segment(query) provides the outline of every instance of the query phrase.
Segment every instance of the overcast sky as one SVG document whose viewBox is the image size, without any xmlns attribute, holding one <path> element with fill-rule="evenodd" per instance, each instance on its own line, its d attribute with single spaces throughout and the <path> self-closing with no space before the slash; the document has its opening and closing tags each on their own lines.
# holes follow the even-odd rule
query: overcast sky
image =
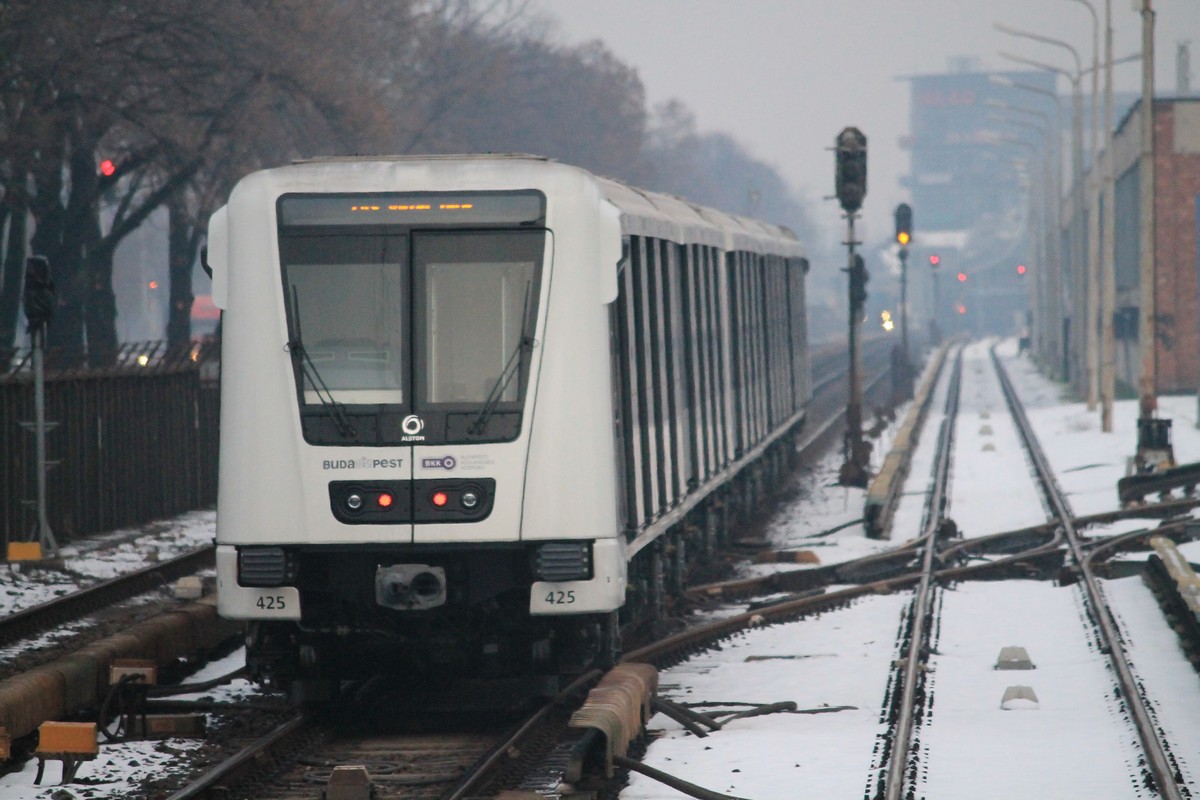
<svg viewBox="0 0 1200 800">
<path fill-rule="evenodd" d="M 839 130 L 850 124 L 860 128 L 868 137 L 869 180 L 864 212 L 868 237 L 890 237 L 894 205 L 909 199 L 898 180 L 908 169 L 908 157 L 898 141 L 908 130 L 909 90 L 902 76 L 945 72 L 952 57 L 977 57 L 981 69 L 998 71 L 1025 68 L 1000 57 L 999 50 L 1073 70 L 1075 61 L 1066 49 L 996 32 L 995 21 L 1069 42 L 1077 48 L 1086 68 L 1092 60 L 1092 17 L 1079 0 L 692 0 L 529 0 L 530 7 L 557 20 L 556 37 L 569 44 L 600 38 L 622 61 L 637 68 L 651 104 L 678 97 L 696 114 L 700 129 L 733 134 L 755 157 L 776 167 L 795 190 L 813 204 L 817 224 L 839 220 L 836 203 L 819 201 L 833 192 L 833 160 L 829 148 Z M 1179 42 L 1190 40 L 1192 93 L 1200 92 L 1200 0 L 1155 0 L 1156 95 L 1176 95 L 1176 55 Z M 1115 57 L 1140 51 L 1142 17 L 1132 10 L 1134 0 L 1112 0 Z M 1117 90 L 1140 91 L 1140 68 L 1135 63 L 1116 66 Z M 1102 36 L 1104 0 L 1091 0 L 1100 16 Z M 1060 92 L 1069 92 L 1069 82 L 1060 78 Z"/>
</svg>

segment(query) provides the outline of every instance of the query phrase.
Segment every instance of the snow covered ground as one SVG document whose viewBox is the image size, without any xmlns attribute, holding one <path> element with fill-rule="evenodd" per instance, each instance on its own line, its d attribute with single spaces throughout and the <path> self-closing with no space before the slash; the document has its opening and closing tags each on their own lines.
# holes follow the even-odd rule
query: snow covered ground
<svg viewBox="0 0 1200 800">
<path fill-rule="evenodd" d="M 962 583 L 942 593 L 937 651 L 930 663 L 934 707 L 919 739 L 922 752 L 918 798 L 1064 797 L 1131 798 L 1151 796 L 1135 783 L 1136 741 L 1113 700 L 1107 662 L 1085 630 L 1080 589 L 1028 581 Z M 855 706 L 836 713 L 745 718 L 702 740 L 660 714 L 649 724 L 661 737 L 649 747 L 645 763 L 711 789 L 745 798 L 858 797 L 875 785 L 879 738 L 886 729 L 880 710 L 907 595 L 872 597 L 843 610 L 793 624 L 747 632 L 736 641 L 664 672 L 659 680 L 664 696 L 683 702 L 796 702 L 801 710 L 823 704 Z M 966 348 L 949 511 L 968 537 L 1029 526 L 1046 518 L 983 344 Z M 1015 356 L 1015 342 L 1004 342 L 999 351 L 1076 514 L 1117 509 L 1116 486 L 1136 445 L 1136 401 L 1116 404 L 1113 433 L 1101 433 L 1099 412 L 1062 400 L 1062 388 L 1040 377 L 1029 361 Z M 1193 793 L 1200 787 L 1200 680 L 1185 658 L 1152 595 L 1137 577 L 1105 582 L 1137 670 L 1147 686 L 1160 724 L 1168 732 L 1186 782 Z M 866 540 L 859 525 L 821 535 L 860 516 L 863 492 L 833 485 L 840 454 L 827 458 L 823 475 L 796 506 L 780 514 L 769 535 L 778 548 L 812 548 L 825 564 L 855 558 L 917 536 L 945 394 L 945 379 L 936 394 L 888 544 Z M 1175 455 L 1180 463 L 1200 460 L 1195 397 L 1161 399 L 1160 415 L 1173 418 Z M 685 796 L 644 776 L 632 775 L 622 800 L 666 800 Z M 995 671 L 1001 646 L 1024 645 L 1037 667 L 1034 671 Z M 1006 686 L 1030 685 L 1039 699 L 1035 707 L 1007 712 L 999 707 Z M 1154 521 L 1132 521 L 1088 534 L 1152 527 Z M 1183 552 L 1200 561 L 1200 544 L 1192 543 Z"/>
<path fill-rule="evenodd" d="M 61 548 L 62 570 L 46 570 L 18 562 L 3 565 L 0 575 L 0 615 L 10 614 L 48 601 L 86 586 L 172 558 L 213 542 L 215 527 L 215 510 L 193 512 L 140 529 L 119 530 L 107 535 L 65 545 Z"/>
</svg>

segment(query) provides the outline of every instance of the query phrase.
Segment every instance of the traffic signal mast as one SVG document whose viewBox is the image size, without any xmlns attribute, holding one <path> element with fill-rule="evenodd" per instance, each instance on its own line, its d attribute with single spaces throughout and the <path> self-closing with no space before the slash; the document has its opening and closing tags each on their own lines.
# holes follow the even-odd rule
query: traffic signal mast
<svg viewBox="0 0 1200 800">
<path fill-rule="evenodd" d="M 911 206 L 906 203 L 900 203 L 895 210 L 895 239 L 899 246 L 898 254 L 901 264 L 901 293 L 900 306 L 901 336 L 900 353 L 893 353 L 893 387 L 898 398 L 907 399 L 912 398 L 913 382 L 908 336 L 907 271 L 908 246 L 912 237 L 913 214 Z"/>
<path fill-rule="evenodd" d="M 36 506 L 37 516 L 37 542 L 23 543 L 9 541 L 8 554 L 9 560 L 16 560 L 13 553 L 20 552 L 22 559 L 37 560 L 47 556 L 56 557 L 59 552 L 58 545 L 48 520 L 47 503 L 47 473 L 52 464 L 47 460 L 46 435 L 58 423 L 47 423 L 45 418 L 44 357 L 46 330 L 53 317 L 57 299 L 49 261 L 43 256 L 34 255 L 27 258 L 23 295 L 23 307 L 31 340 L 34 370 L 35 418 L 33 422 L 21 422 L 21 426 L 35 434 L 37 498 L 28 504 Z"/>
<path fill-rule="evenodd" d="M 869 277 L 862 258 L 855 253 L 854 221 L 866 195 L 867 173 L 867 139 L 861 131 L 853 127 L 846 127 L 835 138 L 835 193 L 847 219 L 848 266 L 844 269 L 848 274 L 849 318 L 849 397 L 847 411 L 847 429 L 844 441 L 845 460 L 839 472 L 839 481 L 842 485 L 866 488 L 868 483 L 871 444 L 862 438 L 862 397 L 860 360 L 858 342 L 866 296 L 866 283 Z"/>
</svg>

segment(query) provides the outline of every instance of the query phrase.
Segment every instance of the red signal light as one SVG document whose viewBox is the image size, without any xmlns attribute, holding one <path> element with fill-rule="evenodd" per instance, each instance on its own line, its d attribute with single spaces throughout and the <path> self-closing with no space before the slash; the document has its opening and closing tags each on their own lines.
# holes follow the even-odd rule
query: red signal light
<svg viewBox="0 0 1200 800">
<path fill-rule="evenodd" d="M 1025 275 L 1027 270 L 1026 266 L 1020 263 L 1017 267 L 1017 271 L 1018 275 Z"/>
<path fill-rule="evenodd" d="M 957 313 L 961 314 L 965 314 L 966 312 L 966 308 L 964 304 L 959 304 L 957 307 Z"/>
<path fill-rule="evenodd" d="M 448 496 L 445 492 L 440 491 L 433 493 L 431 500 L 434 506 L 441 508 L 445 506 L 448 502 Z"/>
<path fill-rule="evenodd" d="M 394 498 L 392 494 L 387 492 L 382 492 L 377 499 L 377 504 L 382 508 L 388 508 L 394 503 Z"/>
<path fill-rule="evenodd" d="M 105 177 L 110 177 L 114 175 L 116 171 L 116 164 L 110 159 L 105 159 L 100 162 L 99 169 L 101 175 Z"/>
<path fill-rule="evenodd" d="M 929 263 L 933 266 L 938 266 L 940 263 L 940 256 L 936 255 L 929 255 Z"/>
<path fill-rule="evenodd" d="M 957 278 L 959 282 L 965 282 L 967 279 L 966 273 L 961 272 L 957 274 Z"/>
</svg>

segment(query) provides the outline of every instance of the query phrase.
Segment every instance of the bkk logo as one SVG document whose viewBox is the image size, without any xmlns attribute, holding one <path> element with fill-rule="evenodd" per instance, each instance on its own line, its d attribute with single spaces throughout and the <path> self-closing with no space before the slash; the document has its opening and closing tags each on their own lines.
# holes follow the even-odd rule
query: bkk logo
<svg viewBox="0 0 1200 800">
<path fill-rule="evenodd" d="M 457 465 L 457 459 L 451 455 L 438 458 L 422 458 L 422 467 L 426 469 L 433 469 L 440 468 L 449 471 L 454 470 Z"/>
</svg>

